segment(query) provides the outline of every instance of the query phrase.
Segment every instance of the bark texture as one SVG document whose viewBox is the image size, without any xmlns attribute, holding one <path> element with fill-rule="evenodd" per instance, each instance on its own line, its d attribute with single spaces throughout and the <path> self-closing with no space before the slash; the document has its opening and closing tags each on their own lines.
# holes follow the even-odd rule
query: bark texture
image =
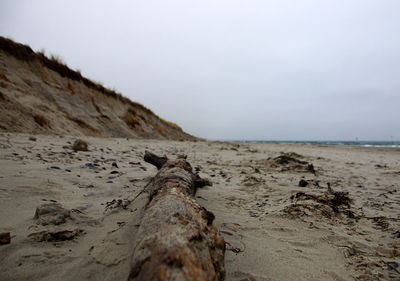
<svg viewBox="0 0 400 281">
<path fill-rule="evenodd" d="M 200 281 L 213 280 L 223 280 L 225 275 L 224 263 L 225 241 L 213 224 L 214 215 L 198 204 L 194 198 L 196 188 L 208 183 L 207 181 L 200 181 L 200 177 L 194 173 L 190 164 L 183 158 L 172 160 L 146 152 L 145 160 L 159 168 L 159 172 L 151 181 L 148 186 L 149 198 L 137 236 L 137 243 L 134 251 L 131 271 L 128 280 L 196 280 Z"/>
</svg>

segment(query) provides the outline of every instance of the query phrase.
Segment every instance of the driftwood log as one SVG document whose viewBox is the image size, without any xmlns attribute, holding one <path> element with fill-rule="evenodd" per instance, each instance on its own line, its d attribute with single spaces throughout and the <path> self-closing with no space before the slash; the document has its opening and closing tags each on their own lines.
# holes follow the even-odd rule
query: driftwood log
<svg viewBox="0 0 400 281">
<path fill-rule="evenodd" d="M 147 188 L 149 192 L 149 200 L 145 208 L 143 217 L 137 233 L 137 243 L 134 250 L 131 270 L 128 280 L 196 280 L 200 281 L 213 280 L 223 280 L 225 276 L 224 262 L 225 242 L 213 223 L 214 215 L 196 202 L 194 196 L 197 188 L 209 184 L 207 180 L 201 179 L 192 169 L 191 165 L 186 161 L 185 157 L 181 157 L 176 160 L 170 160 L 166 157 L 160 157 L 146 151 L 144 160 L 156 166 L 159 170 L 155 177 L 150 182 Z"/>
</svg>

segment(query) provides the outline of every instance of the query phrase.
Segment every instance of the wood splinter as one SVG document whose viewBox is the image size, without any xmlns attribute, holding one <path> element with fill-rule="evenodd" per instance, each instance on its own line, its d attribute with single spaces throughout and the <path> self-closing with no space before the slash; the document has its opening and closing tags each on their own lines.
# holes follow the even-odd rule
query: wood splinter
<svg viewBox="0 0 400 281">
<path fill-rule="evenodd" d="M 180 157 L 175 160 L 170 160 L 166 157 L 160 157 L 147 151 L 144 157 L 145 161 L 157 167 L 159 171 L 149 184 L 148 188 L 149 194 L 149 200 L 144 211 L 144 215 L 136 236 L 137 241 L 133 255 L 131 270 L 128 280 L 196 280 L 200 281 L 213 280 L 224 280 L 225 274 L 224 264 L 225 242 L 213 223 L 214 215 L 196 202 L 194 197 L 197 188 L 207 185 L 211 185 L 210 181 L 201 178 L 198 174 L 193 172 L 191 165 L 187 162 L 185 157 Z"/>
</svg>

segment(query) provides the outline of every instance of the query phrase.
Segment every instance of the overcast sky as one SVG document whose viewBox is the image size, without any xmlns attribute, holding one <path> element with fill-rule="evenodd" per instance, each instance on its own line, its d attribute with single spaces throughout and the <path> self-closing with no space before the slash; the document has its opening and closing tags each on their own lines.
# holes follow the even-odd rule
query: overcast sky
<svg viewBox="0 0 400 281">
<path fill-rule="evenodd" d="M 43 48 L 62 57 L 72 69 L 80 69 L 85 76 L 98 81 L 147 106 L 163 118 L 178 123 L 188 132 L 197 136 L 215 139 L 330 140 L 381 140 L 400 139 L 400 1 L 396 0 L 259 0 L 212 0 L 127 1 L 93 0 L 44 1 L 0 0 L 0 34 L 30 45 L 35 51 Z"/>
</svg>

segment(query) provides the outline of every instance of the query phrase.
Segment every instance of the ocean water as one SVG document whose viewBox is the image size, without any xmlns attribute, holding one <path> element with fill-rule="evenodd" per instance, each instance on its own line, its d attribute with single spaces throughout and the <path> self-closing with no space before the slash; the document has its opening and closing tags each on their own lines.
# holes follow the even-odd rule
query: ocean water
<svg viewBox="0 0 400 281">
<path fill-rule="evenodd" d="M 400 148 L 400 141 L 283 141 L 253 140 L 249 140 L 245 142 L 267 143 L 288 144 L 302 144 L 317 145 L 344 146 L 367 147 L 375 147 L 396 148 Z"/>
</svg>

